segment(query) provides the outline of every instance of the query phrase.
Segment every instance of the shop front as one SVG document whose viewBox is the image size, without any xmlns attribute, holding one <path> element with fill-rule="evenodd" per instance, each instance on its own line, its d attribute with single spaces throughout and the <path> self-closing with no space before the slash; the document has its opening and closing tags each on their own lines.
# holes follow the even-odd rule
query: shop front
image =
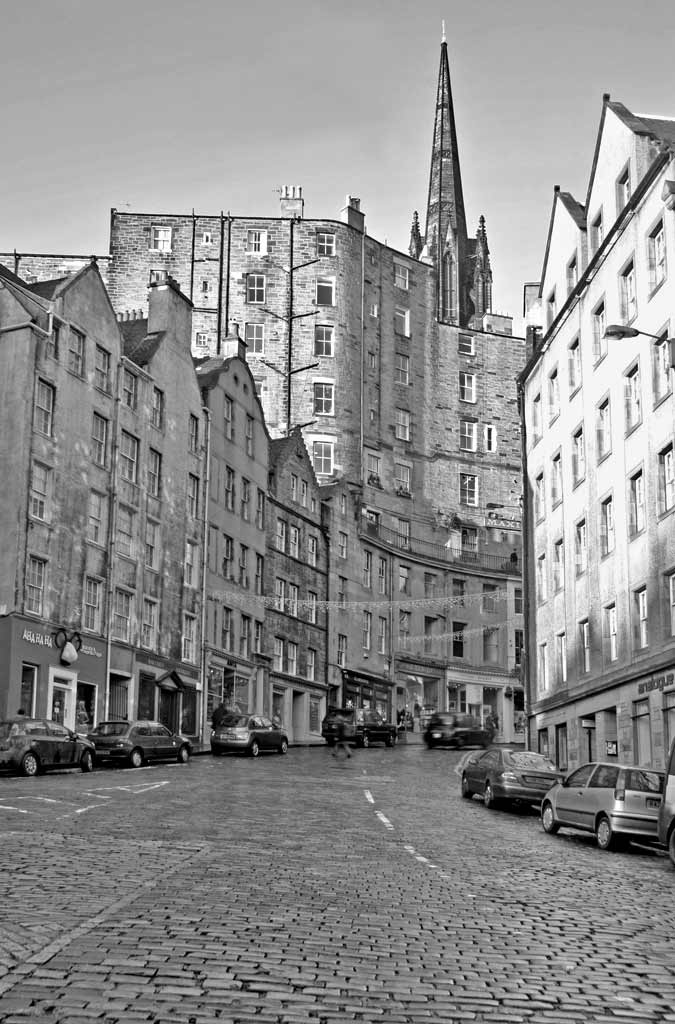
<svg viewBox="0 0 675 1024">
<path fill-rule="evenodd" d="M 342 707 L 347 708 L 368 708 L 376 710 L 388 721 L 392 722 L 393 708 L 393 684 L 389 679 L 372 674 L 346 669 L 342 669 Z"/>
<path fill-rule="evenodd" d="M 186 665 L 172 667 L 168 666 L 166 661 L 138 654 L 135 661 L 138 675 L 136 710 L 132 717 L 160 722 L 172 731 L 191 737 L 198 737 L 200 720 L 199 711 L 200 704 L 197 672 Z"/>
<path fill-rule="evenodd" d="M 524 707 L 524 692 L 522 687 L 508 678 L 495 678 L 483 675 L 477 675 L 473 678 L 461 678 L 456 674 L 449 674 L 447 684 L 448 710 L 464 714 L 469 714 L 480 720 L 482 725 L 492 730 L 496 742 L 501 743 L 526 744 L 526 723 Z"/>
</svg>

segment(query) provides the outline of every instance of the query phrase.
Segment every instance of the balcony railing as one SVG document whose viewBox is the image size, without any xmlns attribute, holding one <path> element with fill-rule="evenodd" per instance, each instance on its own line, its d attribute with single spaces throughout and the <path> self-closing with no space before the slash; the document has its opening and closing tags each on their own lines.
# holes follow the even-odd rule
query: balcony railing
<svg viewBox="0 0 675 1024">
<path fill-rule="evenodd" d="M 511 557 L 480 552 L 475 548 L 463 547 L 455 548 L 403 535 L 363 515 L 361 521 L 361 532 L 369 537 L 376 537 L 382 543 L 397 550 L 439 562 L 469 566 L 479 569 L 487 569 L 493 572 L 502 572 L 519 576 L 521 568 L 520 561 Z"/>
</svg>

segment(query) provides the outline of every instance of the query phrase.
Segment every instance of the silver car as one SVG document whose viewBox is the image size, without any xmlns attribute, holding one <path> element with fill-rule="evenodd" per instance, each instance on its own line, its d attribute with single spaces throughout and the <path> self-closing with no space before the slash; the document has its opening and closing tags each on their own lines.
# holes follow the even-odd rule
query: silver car
<svg viewBox="0 0 675 1024">
<path fill-rule="evenodd" d="M 599 848 L 606 850 L 618 847 L 632 839 L 645 843 L 657 843 L 657 825 L 664 787 L 664 773 L 651 768 L 592 762 L 581 766 L 552 788 L 542 800 L 541 819 L 544 832 L 555 834 L 563 826 L 596 834 Z"/>
</svg>

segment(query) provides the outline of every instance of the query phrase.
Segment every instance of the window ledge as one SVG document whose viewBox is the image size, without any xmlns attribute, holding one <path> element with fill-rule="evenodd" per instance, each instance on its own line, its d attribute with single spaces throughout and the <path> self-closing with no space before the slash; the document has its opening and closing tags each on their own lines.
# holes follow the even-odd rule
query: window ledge
<svg viewBox="0 0 675 1024">
<path fill-rule="evenodd" d="M 582 383 L 580 382 L 574 386 L 574 388 L 570 390 L 569 397 L 569 401 L 573 398 L 580 392 L 582 387 Z"/>
<path fill-rule="evenodd" d="M 648 294 L 648 301 L 650 301 L 665 284 L 667 280 L 667 273 L 650 291 Z"/>
<path fill-rule="evenodd" d="M 608 451 L 598 455 L 597 464 L 600 465 L 606 461 L 610 457 L 612 453 L 611 449 Z"/>
</svg>

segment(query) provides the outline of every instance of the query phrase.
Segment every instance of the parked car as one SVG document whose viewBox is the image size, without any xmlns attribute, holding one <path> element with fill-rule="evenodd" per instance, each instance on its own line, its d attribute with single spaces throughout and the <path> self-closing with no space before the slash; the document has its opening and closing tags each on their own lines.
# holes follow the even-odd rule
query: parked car
<svg viewBox="0 0 675 1024">
<path fill-rule="evenodd" d="M 281 754 L 286 754 L 288 749 L 288 735 L 282 727 L 276 725 L 266 717 L 229 711 L 211 734 L 211 751 L 215 756 L 234 751 L 244 752 L 256 758 L 262 752 L 275 751 Z"/>
<path fill-rule="evenodd" d="M 658 838 L 658 819 L 663 800 L 665 774 L 649 767 L 645 768 L 607 763 L 592 762 L 582 765 L 553 787 L 546 795 L 541 808 L 541 820 L 545 833 L 556 834 L 562 826 L 595 833 L 599 847 L 604 850 L 620 846 L 633 838 L 645 842 L 656 842 Z"/>
<path fill-rule="evenodd" d="M 186 764 L 193 749 L 190 740 L 180 734 L 175 733 L 159 722 L 146 720 L 122 721 L 102 721 L 88 735 L 89 740 L 94 743 L 97 761 L 125 761 L 132 767 L 137 768 L 150 760 L 175 759 Z"/>
<path fill-rule="evenodd" d="M 424 735 L 424 740 L 429 748 L 442 745 L 458 747 L 477 745 L 487 748 L 491 741 L 491 735 L 481 724 L 478 718 L 465 714 L 458 714 L 451 712 L 435 712 L 429 719 Z"/>
<path fill-rule="evenodd" d="M 501 802 L 521 804 L 539 804 L 546 793 L 563 775 L 545 755 L 526 750 L 495 747 L 471 757 L 463 767 L 461 779 L 461 793 L 464 798 L 469 799 L 475 794 L 481 796 L 486 807 L 493 808 Z"/>
<path fill-rule="evenodd" d="M 658 834 L 659 842 L 667 848 L 671 862 L 675 867 L 675 739 L 671 746 L 665 778 L 665 788 L 659 813 L 658 822 Z"/>
<path fill-rule="evenodd" d="M 375 743 L 383 743 L 390 748 L 396 744 L 398 736 L 397 726 L 387 721 L 380 713 L 373 709 L 362 708 L 352 709 L 334 709 L 330 710 L 323 720 L 322 725 L 322 735 L 329 746 L 335 745 L 340 719 L 346 722 L 348 742 L 365 748 Z"/>
<path fill-rule="evenodd" d="M 84 772 L 93 771 L 95 747 L 88 739 L 54 721 L 19 716 L 0 722 L 0 766 L 20 771 L 24 776 L 34 776 L 43 770 L 78 767 Z"/>
</svg>

